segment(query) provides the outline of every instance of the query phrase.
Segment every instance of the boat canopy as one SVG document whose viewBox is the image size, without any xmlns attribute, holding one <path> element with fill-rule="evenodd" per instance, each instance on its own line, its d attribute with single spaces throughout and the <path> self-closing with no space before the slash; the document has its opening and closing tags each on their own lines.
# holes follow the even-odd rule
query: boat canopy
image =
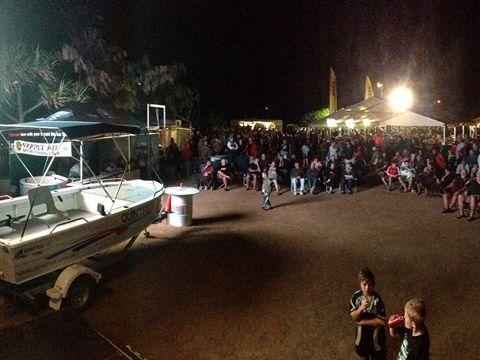
<svg viewBox="0 0 480 360">
<path fill-rule="evenodd" d="M 29 129 L 36 129 L 40 130 L 47 129 L 60 129 L 65 135 L 72 140 L 94 138 L 98 136 L 103 136 L 107 134 L 140 134 L 140 127 L 135 125 L 122 125 L 109 123 L 99 122 L 73 121 L 50 121 L 40 120 L 42 121 L 37 121 L 18 124 L 2 125 L 0 127 L 9 132 L 17 130 L 17 131 Z"/>
</svg>

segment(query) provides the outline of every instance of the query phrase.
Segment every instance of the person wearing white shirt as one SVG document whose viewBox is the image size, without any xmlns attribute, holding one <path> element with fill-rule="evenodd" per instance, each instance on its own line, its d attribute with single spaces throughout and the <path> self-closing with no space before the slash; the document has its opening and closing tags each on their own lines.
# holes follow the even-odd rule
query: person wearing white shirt
<svg viewBox="0 0 480 360">
<path fill-rule="evenodd" d="M 237 142 L 235 141 L 233 136 L 231 136 L 228 141 L 227 144 L 229 159 L 229 163 L 232 164 L 234 158 L 238 153 L 239 146 Z"/>
</svg>

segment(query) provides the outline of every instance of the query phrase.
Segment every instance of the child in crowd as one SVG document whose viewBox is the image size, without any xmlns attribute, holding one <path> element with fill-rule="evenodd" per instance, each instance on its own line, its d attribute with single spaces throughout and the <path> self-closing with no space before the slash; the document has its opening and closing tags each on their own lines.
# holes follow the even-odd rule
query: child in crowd
<svg viewBox="0 0 480 360">
<path fill-rule="evenodd" d="M 398 180 L 399 174 L 399 170 L 397 166 L 395 161 L 392 161 L 390 166 L 387 169 L 383 177 L 382 178 L 382 182 L 384 183 L 386 192 L 387 191 L 391 191 L 392 189 L 392 183 L 397 180 Z"/>
<path fill-rule="evenodd" d="M 391 326 L 389 330 L 392 337 L 403 337 L 399 352 L 396 360 L 429 360 L 429 354 L 430 340 L 428 331 L 425 325 L 426 311 L 425 304 L 423 300 L 415 298 L 408 301 L 405 306 L 404 313 L 404 318 L 405 322 L 404 326 L 400 326 L 393 328 Z M 389 322 L 395 318 L 395 314 L 389 317 Z"/>
<path fill-rule="evenodd" d="M 212 162 L 208 160 L 205 165 L 205 166 L 201 168 L 200 172 L 197 177 L 197 187 L 198 189 L 202 189 L 204 188 L 206 190 L 213 187 L 213 178 L 214 168 Z"/>
<path fill-rule="evenodd" d="M 357 331 L 355 343 L 356 352 L 360 360 L 376 359 L 385 359 L 385 333 L 384 329 L 385 325 L 385 307 L 383 302 L 379 295 L 374 291 L 375 281 L 375 277 L 372 271 L 368 268 L 363 268 L 360 272 L 358 277 L 361 289 L 355 292 L 350 299 L 350 314 L 357 327 Z"/>
<path fill-rule="evenodd" d="M 276 167 L 276 162 L 274 161 L 273 160 L 268 170 L 268 178 L 274 185 L 276 189 L 277 194 L 280 194 L 280 188 L 278 180 L 278 175 Z"/>
<path fill-rule="evenodd" d="M 407 192 L 412 190 L 413 181 L 415 177 L 414 170 L 410 163 L 410 161 L 407 157 L 401 165 L 399 171 L 399 175 L 398 179 L 400 183 L 403 187 L 403 192 Z"/>
<path fill-rule="evenodd" d="M 334 161 L 332 161 L 326 171 L 325 176 L 325 181 L 324 183 L 326 187 L 326 191 L 330 194 L 334 192 L 333 188 L 338 184 L 338 171 Z"/>
<path fill-rule="evenodd" d="M 342 194 L 346 194 L 348 192 L 349 194 L 353 194 L 355 186 L 356 186 L 356 180 L 351 163 L 352 162 L 348 162 L 345 166 L 345 168 L 342 174 L 340 185 Z"/>
<path fill-rule="evenodd" d="M 262 185 L 262 208 L 265 210 L 273 209 L 272 208 L 270 201 L 270 195 L 272 191 L 271 185 L 271 181 L 268 177 L 267 173 L 266 172 L 262 172 L 262 176 L 263 180 Z"/>
</svg>

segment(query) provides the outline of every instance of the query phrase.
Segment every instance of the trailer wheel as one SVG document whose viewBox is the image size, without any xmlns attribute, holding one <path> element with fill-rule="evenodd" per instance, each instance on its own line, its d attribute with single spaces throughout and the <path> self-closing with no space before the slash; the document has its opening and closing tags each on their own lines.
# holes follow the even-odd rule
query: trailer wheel
<svg viewBox="0 0 480 360">
<path fill-rule="evenodd" d="M 67 298 L 67 303 L 73 308 L 77 310 L 81 310 L 86 308 L 92 301 L 94 297 L 97 284 L 94 279 L 87 275 L 82 275 L 75 280 L 71 285 L 68 291 Z"/>
</svg>

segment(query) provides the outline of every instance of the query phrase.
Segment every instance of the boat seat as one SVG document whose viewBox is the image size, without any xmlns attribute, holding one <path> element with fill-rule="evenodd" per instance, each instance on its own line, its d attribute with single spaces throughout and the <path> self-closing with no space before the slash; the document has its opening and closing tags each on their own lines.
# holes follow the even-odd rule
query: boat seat
<svg viewBox="0 0 480 360">
<path fill-rule="evenodd" d="M 6 238 L 16 231 L 16 230 L 11 227 L 5 226 L 1 227 L 0 228 L 0 238 L 6 237 L 4 238 Z"/>
<path fill-rule="evenodd" d="M 46 211 L 39 214 L 35 214 L 32 209 L 32 217 L 36 219 L 40 220 L 44 222 L 49 226 L 53 224 L 57 223 L 62 220 L 68 218 L 68 213 L 64 211 L 59 210 L 55 205 L 50 189 L 46 186 L 40 186 L 28 190 L 28 196 L 30 205 L 33 209 L 41 205 L 46 205 Z"/>
</svg>

